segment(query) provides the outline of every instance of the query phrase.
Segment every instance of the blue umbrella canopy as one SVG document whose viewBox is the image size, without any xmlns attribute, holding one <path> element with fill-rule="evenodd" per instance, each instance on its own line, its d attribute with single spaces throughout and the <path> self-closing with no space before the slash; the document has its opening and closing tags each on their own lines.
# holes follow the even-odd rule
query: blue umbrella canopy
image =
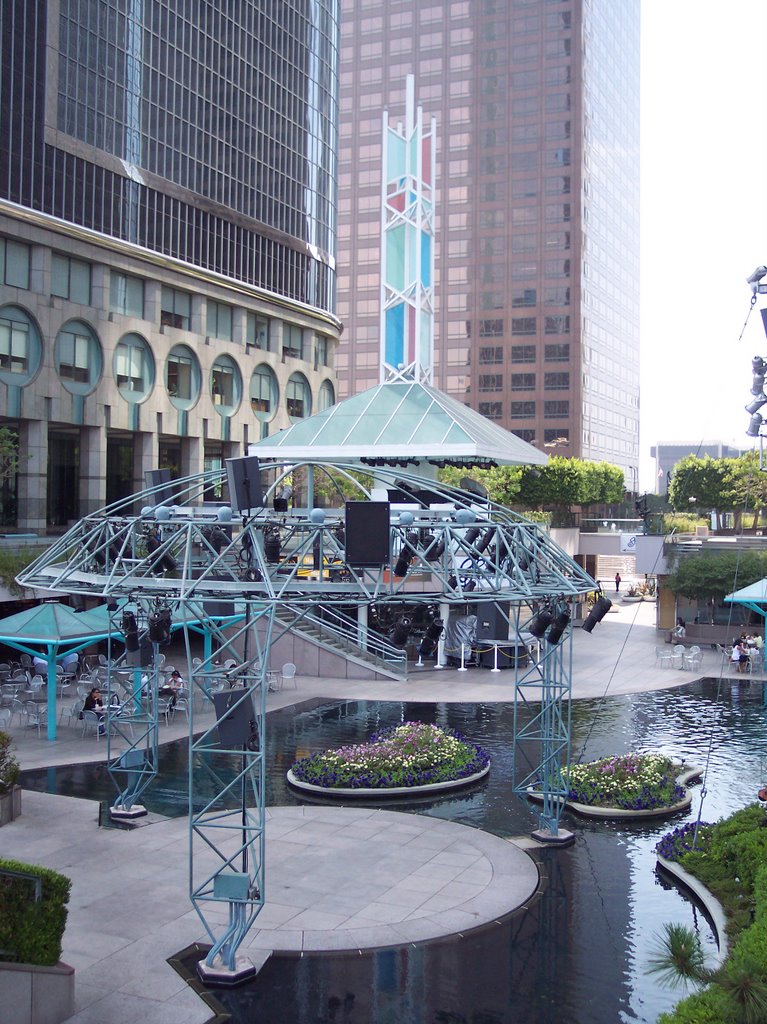
<svg viewBox="0 0 767 1024">
<path fill-rule="evenodd" d="M 105 604 L 92 611 L 75 612 L 70 606 L 57 602 L 47 602 L 37 606 L 4 618 L 0 619 L 0 641 L 21 650 L 27 650 L 28 646 L 37 644 L 65 646 L 102 639 L 109 635 L 109 618 Z"/>
</svg>

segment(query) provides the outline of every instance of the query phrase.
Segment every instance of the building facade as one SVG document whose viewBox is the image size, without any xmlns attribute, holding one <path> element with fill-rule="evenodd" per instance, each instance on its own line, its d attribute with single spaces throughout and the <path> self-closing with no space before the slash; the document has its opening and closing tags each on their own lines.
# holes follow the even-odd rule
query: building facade
<svg viewBox="0 0 767 1024">
<path fill-rule="evenodd" d="M 341 0 L 338 312 L 346 327 L 336 362 L 342 393 L 357 393 L 378 380 L 381 111 L 387 108 L 391 124 L 404 115 L 406 75 L 415 75 L 417 101 L 437 122 L 435 324 L 434 384 L 548 453 L 607 460 L 624 468 L 628 489 L 638 487 L 639 365 L 638 305 L 639 209 L 639 1 L 630 0 L 390 0 L 384 8 L 370 0 Z"/>
<path fill-rule="evenodd" d="M 337 0 L 243 0 L 231 6 L 193 0 L 0 0 L 2 55 L 0 74 L 0 423 L 18 442 L 18 471 L 2 480 L 2 524 L 6 530 L 50 531 L 143 487 L 147 470 L 167 467 L 177 477 L 220 466 L 225 458 L 246 453 L 248 444 L 336 402 L 334 359 L 341 326 L 335 314 L 335 268 L 338 20 Z"/>
<path fill-rule="evenodd" d="M 721 458 L 738 458 L 748 449 L 735 446 L 718 441 L 711 441 L 689 442 L 678 441 L 662 443 L 651 447 L 650 452 L 651 456 L 655 461 L 655 483 L 652 491 L 657 494 L 662 494 L 667 492 L 674 468 L 679 461 L 688 456 L 693 455 L 700 458 L 708 456 L 716 459 Z"/>
</svg>

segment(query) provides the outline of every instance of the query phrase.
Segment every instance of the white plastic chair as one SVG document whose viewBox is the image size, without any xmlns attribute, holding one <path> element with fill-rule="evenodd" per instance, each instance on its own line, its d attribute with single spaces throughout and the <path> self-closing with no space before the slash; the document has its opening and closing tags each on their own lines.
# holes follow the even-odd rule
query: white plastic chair
<svg viewBox="0 0 767 1024">
<path fill-rule="evenodd" d="M 683 655 L 682 669 L 694 671 L 700 669 L 702 662 L 702 652 L 700 646 L 694 645 Z"/>
<path fill-rule="evenodd" d="M 296 669 L 295 663 L 286 663 L 282 665 L 280 672 L 281 681 L 280 685 L 280 689 L 284 688 L 286 683 L 292 681 L 293 687 L 297 690 Z"/>
<path fill-rule="evenodd" d="M 36 727 L 40 736 L 41 729 L 47 715 L 45 706 L 33 701 L 24 702 L 24 713 L 27 727 Z"/>
<path fill-rule="evenodd" d="M 672 667 L 674 662 L 674 651 L 667 647 L 660 647 L 656 646 L 655 653 L 656 663 L 658 663 L 661 668 L 665 666 Z"/>
<path fill-rule="evenodd" d="M 12 717 L 12 710 L 8 707 L 0 708 L 0 730 L 4 731 L 9 727 Z"/>
<path fill-rule="evenodd" d="M 678 644 L 674 646 L 672 658 L 673 657 L 673 665 L 682 668 L 683 666 L 683 661 L 685 653 L 685 646 L 682 644 Z"/>
<path fill-rule="evenodd" d="M 68 705 L 63 705 L 59 717 L 59 724 L 62 724 L 67 718 L 67 724 L 71 726 L 74 720 L 79 722 L 79 715 L 84 703 L 84 699 L 79 699 Z"/>
</svg>

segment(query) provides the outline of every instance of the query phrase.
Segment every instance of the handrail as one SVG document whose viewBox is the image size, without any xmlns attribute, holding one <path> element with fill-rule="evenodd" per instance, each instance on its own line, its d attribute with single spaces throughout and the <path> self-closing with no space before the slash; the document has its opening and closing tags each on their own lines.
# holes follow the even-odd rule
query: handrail
<svg viewBox="0 0 767 1024">
<path fill-rule="evenodd" d="M 322 617 L 308 611 L 295 617 L 294 624 L 300 629 L 301 622 L 310 623 L 340 639 L 348 646 L 349 652 L 358 651 L 372 660 L 395 670 L 404 670 L 407 660 L 406 651 L 388 643 L 372 631 L 367 632 L 365 645 L 360 645 L 359 629 L 356 621 L 330 608 L 323 608 Z"/>
</svg>

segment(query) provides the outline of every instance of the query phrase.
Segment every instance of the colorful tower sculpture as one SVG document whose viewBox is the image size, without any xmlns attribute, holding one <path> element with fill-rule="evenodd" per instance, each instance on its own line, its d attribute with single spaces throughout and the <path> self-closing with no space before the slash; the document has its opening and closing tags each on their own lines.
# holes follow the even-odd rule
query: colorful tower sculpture
<svg viewBox="0 0 767 1024">
<path fill-rule="evenodd" d="M 434 346 L 434 200 L 436 123 L 433 117 L 426 131 L 421 107 L 415 107 L 414 76 L 408 76 L 406 83 L 406 116 L 404 125 L 390 126 L 387 111 L 383 116 L 383 145 L 381 263 L 381 382 L 394 379 L 412 379 L 419 383 L 431 384 Z"/>
</svg>

